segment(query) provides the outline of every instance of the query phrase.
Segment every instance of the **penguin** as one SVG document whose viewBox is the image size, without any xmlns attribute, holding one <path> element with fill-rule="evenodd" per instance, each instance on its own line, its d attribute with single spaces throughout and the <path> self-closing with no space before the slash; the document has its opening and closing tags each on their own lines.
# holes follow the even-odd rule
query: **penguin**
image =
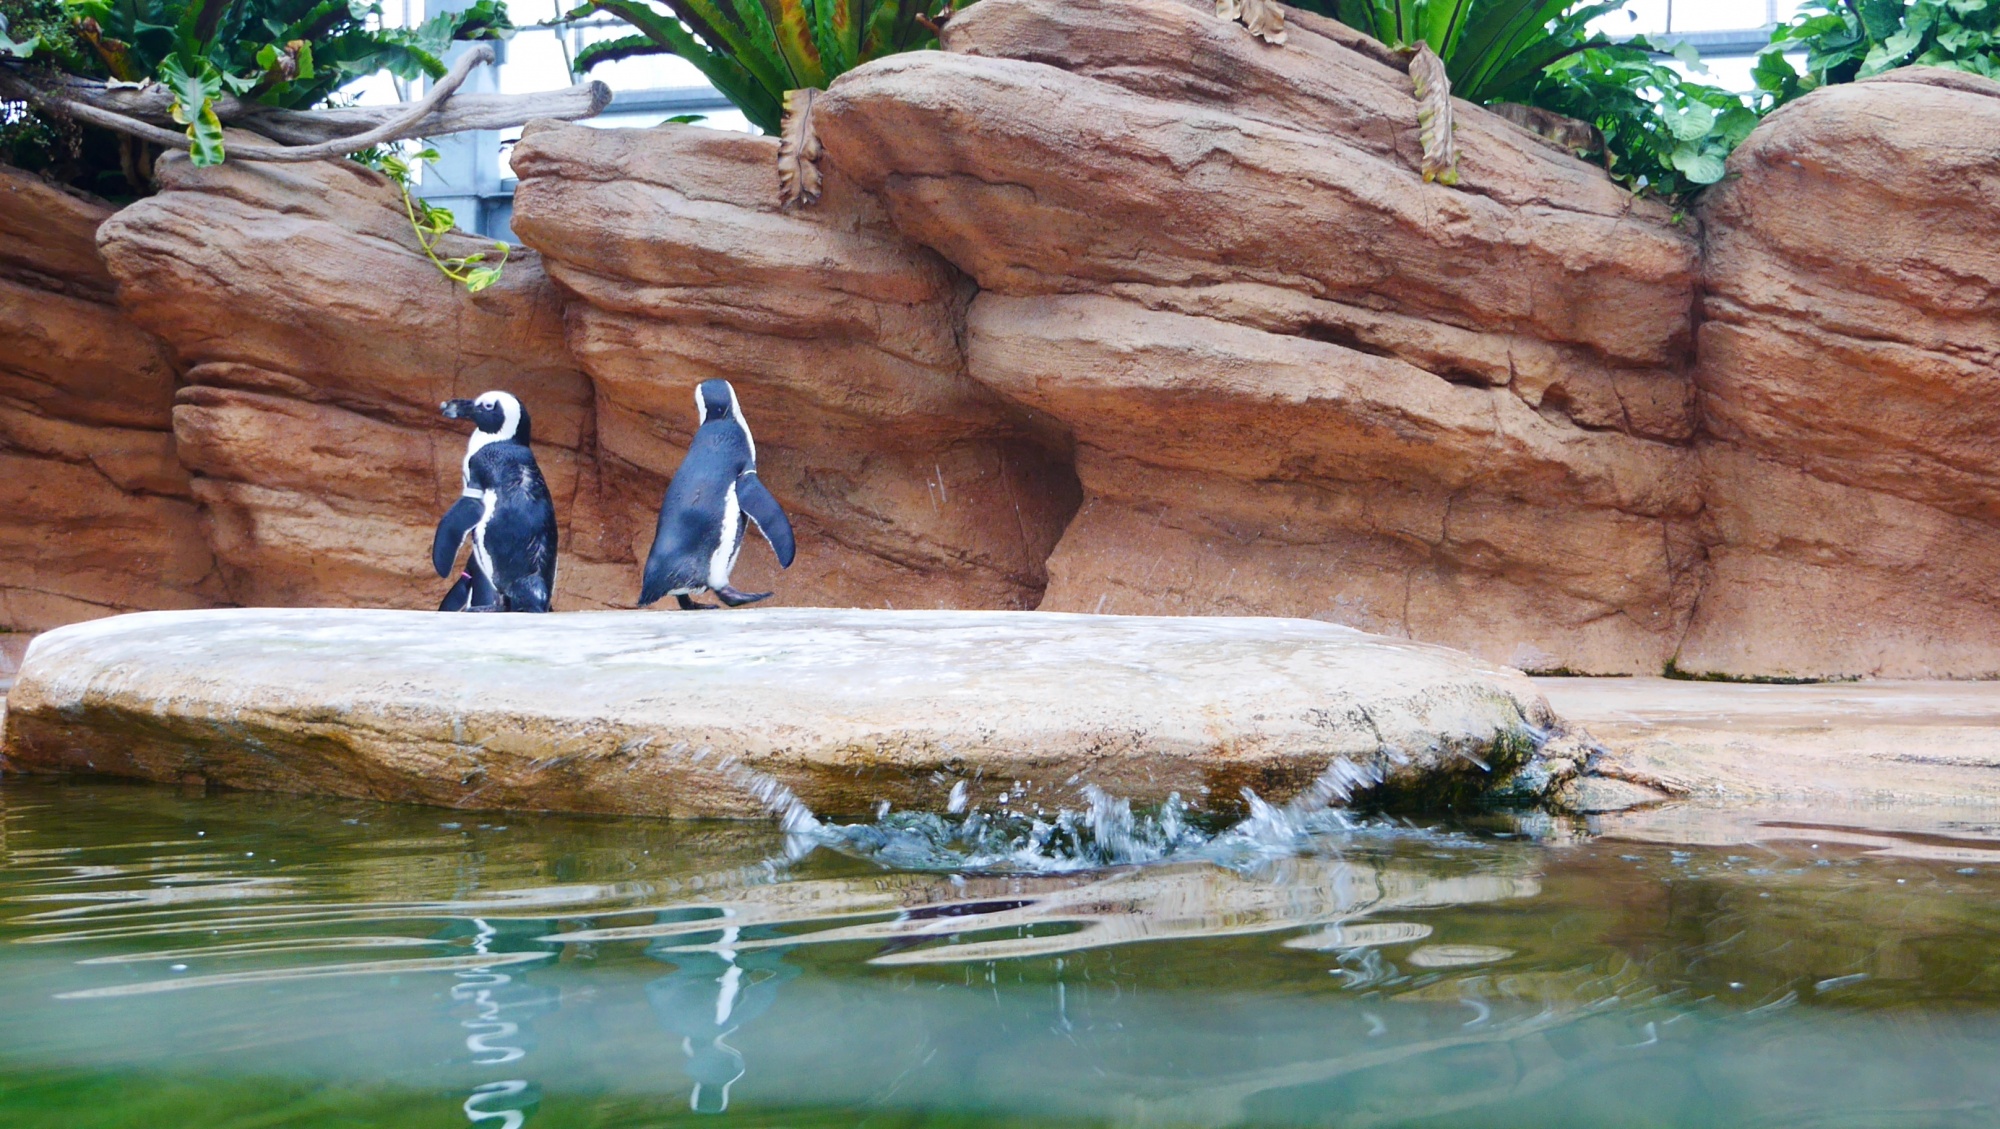
<svg viewBox="0 0 2000 1129">
<path fill-rule="evenodd" d="M 694 391 L 699 424 L 687 453 L 673 477 L 661 505 L 656 534 L 646 562 L 639 605 L 648 605 L 667 595 L 674 595 L 683 610 L 711 608 L 690 598 L 709 590 L 731 608 L 768 598 L 772 593 L 743 593 L 730 586 L 729 578 L 745 535 L 744 518 L 750 521 L 771 546 L 781 566 L 788 568 L 796 555 L 793 530 L 779 503 L 757 477 L 754 442 L 732 386 L 723 379 L 703 381 Z"/>
<path fill-rule="evenodd" d="M 552 499 L 531 449 L 531 420 L 520 402 L 508 392 L 490 391 L 473 400 L 457 399 L 440 405 L 446 419 L 469 419 L 475 424 L 462 465 L 462 495 L 439 522 L 433 542 L 433 563 L 439 577 L 449 577 L 460 546 L 469 538 L 473 546 L 466 570 L 448 593 L 439 610 L 548 612 L 555 579 L 558 532 Z"/>
</svg>

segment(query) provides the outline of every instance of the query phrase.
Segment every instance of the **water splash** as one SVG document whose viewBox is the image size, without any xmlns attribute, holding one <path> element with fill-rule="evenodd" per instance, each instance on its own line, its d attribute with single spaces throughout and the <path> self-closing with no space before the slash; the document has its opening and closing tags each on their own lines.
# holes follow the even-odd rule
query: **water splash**
<svg viewBox="0 0 2000 1129">
<path fill-rule="evenodd" d="M 775 778 L 742 765 L 732 757 L 721 762 L 720 769 L 728 781 L 751 795 L 776 819 L 780 828 L 789 835 L 811 835 L 821 829 L 821 824 L 809 807 L 787 786 Z"/>
<path fill-rule="evenodd" d="M 1234 866 L 1296 854 L 1318 836 L 1355 829 L 1344 809 L 1354 796 L 1381 783 L 1387 766 L 1406 759 L 1397 751 L 1388 750 L 1375 766 L 1336 757 L 1314 781 L 1284 805 L 1273 805 L 1245 787 L 1246 816 L 1221 830 L 1205 829 L 1193 818 L 1191 805 L 1177 792 L 1155 808 L 1136 810 L 1131 801 L 1087 784 L 1080 789 L 1081 808 L 1029 814 L 1004 805 L 992 813 L 970 801 L 966 780 L 953 783 L 943 812 L 892 811 L 887 804 L 878 805 L 874 821 L 845 824 L 820 818 L 780 781 L 730 760 L 722 763 L 728 780 L 758 800 L 788 834 L 787 858 L 793 862 L 822 847 L 892 868 L 919 871 L 1058 873 L 1178 861 L 1208 861 Z"/>
</svg>

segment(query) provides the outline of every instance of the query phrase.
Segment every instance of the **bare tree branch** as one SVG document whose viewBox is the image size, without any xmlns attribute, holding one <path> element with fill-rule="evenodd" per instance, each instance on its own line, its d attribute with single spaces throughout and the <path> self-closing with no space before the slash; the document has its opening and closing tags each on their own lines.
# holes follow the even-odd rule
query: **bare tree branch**
<svg viewBox="0 0 2000 1129">
<path fill-rule="evenodd" d="M 609 90 L 600 83 L 586 83 L 567 91 L 518 99 L 487 95 L 446 102 L 477 66 L 493 61 L 492 47 L 479 43 L 466 52 L 418 103 L 383 120 L 384 111 L 276 111 L 232 98 L 216 100 L 217 116 L 227 124 L 276 135 L 278 140 L 308 140 L 301 145 L 230 145 L 229 155 L 235 159 L 292 163 L 340 157 L 379 144 L 411 137 L 522 124 L 531 117 L 592 117 L 609 103 Z M 75 119 L 170 148 L 185 147 L 187 135 L 142 119 L 147 117 L 171 119 L 171 94 L 152 90 L 109 90 L 100 85 L 72 79 L 56 90 L 46 90 L 0 68 L 0 94 L 23 99 Z"/>
<path fill-rule="evenodd" d="M 562 90 L 524 94 L 456 94 L 412 130 L 412 136 L 440 136 L 463 131 L 506 129 L 540 119 L 569 121 L 595 117 L 609 106 L 612 93 L 604 83 L 593 80 Z M 316 144 L 359 134 L 401 115 L 402 105 L 368 106 L 303 111 L 283 110 L 225 95 L 212 103 L 216 114 L 226 126 L 249 130 L 287 145 Z M 56 86 L 42 87 L 40 91 L 70 103 L 85 104 L 165 128 L 173 127 L 171 93 L 161 86 L 108 87 L 100 81 L 61 75 Z M 33 96 L 23 78 L 11 79 L 7 70 L 0 67 L 0 96 L 27 101 Z"/>
</svg>

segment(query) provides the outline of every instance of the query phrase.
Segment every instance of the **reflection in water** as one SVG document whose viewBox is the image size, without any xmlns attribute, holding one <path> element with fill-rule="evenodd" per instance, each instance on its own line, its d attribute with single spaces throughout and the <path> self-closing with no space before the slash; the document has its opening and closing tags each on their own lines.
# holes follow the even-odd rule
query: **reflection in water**
<svg viewBox="0 0 2000 1129">
<path fill-rule="evenodd" d="M 1046 956 L 1131 943 L 1245 935 L 1340 922 L 1387 910 L 1472 904 L 1535 895 L 1540 883 L 1530 873 L 1482 873 L 1443 877 L 1410 863 L 1369 864 L 1337 858 L 1302 857 L 1270 861 L 1246 873 L 1202 863 L 1136 867 L 1097 873 L 1019 876 L 866 876 L 738 889 L 668 907 L 673 912 L 654 924 L 574 931 L 542 939 L 567 943 L 683 937 L 727 924 L 732 928 L 724 940 L 656 946 L 654 951 L 672 954 L 848 942 L 874 942 L 880 946 L 870 964 L 911 965 Z M 828 927 L 759 940 L 736 936 L 746 926 L 811 925 Z M 882 919 L 842 925 L 832 923 L 868 916 Z M 962 941 L 978 933 L 1003 935 Z"/>
<path fill-rule="evenodd" d="M 83 1108 L 104 1124 L 509 1129 L 707 1124 L 1452 1126 L 1473 1129 L 1721 1125 L 1988 1126 L 2000 1122 L 1999 852 L 1991 836 L 1849 827 L 1791 812 L 1711 849 L 1576 838 L 1557 848 L 1500 836 L 1371 825 L 1304 835 L 1273 817 L 1264 850 L 1221 834 L 1156 864 L 945 873 L 894 868 L 868 852 L 786 851 L 797 830 L 542 817 L 487 817 L 326 801 L 3 782 L 0 797 L 0 1123 L 11 1129 L 73 1129 Z M 1171 816 L 1103 805 L 1077 827 L 1099 851 L 1180 840 Z"/>
<path fill-rule="evenodd" d="M 737 951 L 742 931 L 729 926 L 711 948 L 696 952 L 673 952 L 651 945 L 646 955 L 676 966 L 674 972 L 647 984 L 644 992 L 661 1029 L 680 1038 L 679 1047 L 686 1060 L 683 1070 L 694 1083 L 688 1107 L 695 1112 L 718 1113 L 728 1110 L 731 1087 L 747 1073 L 743 1054 L 725 1040 L 774 1005 L 780 985 L 800 972 L 782 959 L 786 946 L 765 948 L 746 954 Z"/>
<path fill-rule="evenodd" d="M 463 1042 L 474 1067 L 505 1067 L 524 1059 L 535 1044 L 528 1023 L 534 1017 L 555 1012 L 560 1006 L 560 993 L 554 989 L 526 983 L 503 969 L 529 953 L 495 953 L 495 943 L 508 943 L 501 928 L 483 918 L 474 917 L 469 942 L 475 956 L 486 960 L 454 974 L 457 981 L 449 995 L 465 1014 L 458 1024 L 467 1032 Z M 477 1084 L 461 1107 L 472 1124 L 500 1120 L 499 1129 L 520 1129 L 540 1097 L 538 1090 L 524 1077 Z M 519 935 L 546 923 L 540 921 L 508 922 L 516 942 L 527 939 Z"/>
<path fill-rule="evenodd" d="M 529 1091 L 529 1084 L 522 1079 L 480 1084 L 463 1103 L 462 1108 L 469 1121 L 476 1125 L 487 1121 L 500 1120 L 499 1129 L 521 1129 L 527 1118 L 525 1108 L 533 1102 L 515 1103 Z"/>
</svg>

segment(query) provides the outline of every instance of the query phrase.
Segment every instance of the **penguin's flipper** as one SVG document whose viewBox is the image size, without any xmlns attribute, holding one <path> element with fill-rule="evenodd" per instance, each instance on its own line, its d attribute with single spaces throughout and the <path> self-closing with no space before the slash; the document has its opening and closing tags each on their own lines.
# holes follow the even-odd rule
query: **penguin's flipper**
<svg viewBox="0 0 2000 1129">
<path fill-rule="evenodd" d="M 736 483 L 737 498 L 743 513 L 747 514 L 770 545 L 782 567 L 788 568 L 795 556 L 795 541 L 792 528 L 788 518 L 775 498 L 751 470 L 744 473 Z"/>
<path fill-rule="evenodd" d="M 439 577 L 450 577 L 459 549 L 466 537 L 479 522 L 485 510 L 482 499 L 462 495 L 439 522 L 434 538 L 432 554 L 434 567 Z"/>
<path fill-rule="evenodd" d="M 493 584 L 475 560 L 468 562 L 468 568 L 448 592 L 439 606 L 440 612 L 457 612 L 474 611 L 498 605 L 498 596 Z"/>
<path fill-rule="evenodd" d="M 468 572 L 462 574 L 459 580 L 450 588 L 438 607 L 439 612 L 456 612 L 465 610 L 471 605 L 474 582 L 472 574 Z"/>
<path fill-rule="evenodd" d="M 717 598 L 730 607 L 742 606 L 769 598 L 773 593 L 769 592 L 759 593 L 746 593 L 726 585 L 714 590 Z"/>
</svg>

